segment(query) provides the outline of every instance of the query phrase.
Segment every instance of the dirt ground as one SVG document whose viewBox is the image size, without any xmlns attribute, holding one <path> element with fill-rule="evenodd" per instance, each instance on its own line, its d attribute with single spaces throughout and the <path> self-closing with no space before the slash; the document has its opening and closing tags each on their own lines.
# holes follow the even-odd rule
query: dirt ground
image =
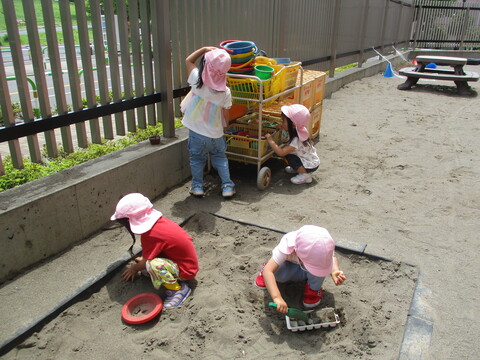
<svg viewBox="0 0 480 360">
<path fill-rule="evenodd" d="M 192 219 L 185 227 L 194 235 L 202 267 L 191 299 L 178 311 L 163 312 L 158 320 L 141 327 L 127 326 L 120 321 L 120 306 L 134 294 L 152 289 L 147 278 L 131 283 L 120 283 L 118 274 L 103 288 L 65 311 L 18 347 L 7 353 L 5 359 L 110 358 L 189 358 L 217 359 L 236 358 L 256 359 L 289 355 L 293 358 L 318 358 L 320 353 L 334 359 L 395 359 L 398 354 L 417 269 L 423 286 L 421 312 L 434 324 L 431 340 L 421 359 L 472 359 L 478 357 L 480 325 L 478 307 L 480 207 L 480 147 L 480 118 L 479 83 L 471 83 L 474 90 L 470 96 L 458 96 L 452 83 L 420 81 L 417 88 L 402 92 L 395 87 L 405 79 L 385 78 L 380 74 L 348 84 L 324 101 L 321 133 L 316 146 L 322 161 L 311 185 L 292 185 L 280 159 L 273 159 L 264 164 L 272 169 L 272 182 L 265 191 L 256 190 L 256 166 L 233 163 L 231 167 L 238 194 L 228 202 L 221 198 L 217 176 L 211 175 L 208 196 L 199 200 L 188 195 L 189 183 L 182 184 L 155 201 L 155 206 L 177 223 L 202 210 L 204 221 Z M 344 285 L 335 288 L 329 279 L 325 285 L 327 296 L 323 306 L 336 306 L 341 316 L 341 325 L 332 329 L 292 333 L 286 328 L 284 319 L 267 306 L 268 296 L 251 284 L 258 269 L 280 237 L 280 233 L 232 223 L 218 218 L 211 218 L 208 212 L 273 229 L 292 231 L 308 223 L 326 227 L 335 240 L 365 244 L 369 252 L 395 261 L 391 262 L 377 261 L 339 252 L 340 263 L 348 278 Z M 126 250 L 130 245 L 128 236 L 120 236 L 118 231 L 105 231 L 105 241 L 123 241 Z M 294 294 L 294 286 L 284 290 Z M 468 69 L 478 72 L 478 66 Z"/>
</svg>

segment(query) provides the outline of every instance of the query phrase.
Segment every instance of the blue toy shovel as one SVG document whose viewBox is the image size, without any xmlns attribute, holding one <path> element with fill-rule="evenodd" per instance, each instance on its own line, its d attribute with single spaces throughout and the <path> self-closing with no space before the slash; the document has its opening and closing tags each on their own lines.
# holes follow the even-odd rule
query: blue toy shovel
<svg viewBox="0 0 480 360">
<path fill-rule="evenodd" d="M 292 308 L 288 308 L 287 315 L 291 318 L 295 318 L 295 319 L 304 321 L 306 324 L 309 320 L 309 315 L 304 312 L 303 311 Z M 268 305 L 272 307 L 277 308 L 277 304 L 276 304 L 273 302 L 269 302 L 269 304 Z"/>
</svg>

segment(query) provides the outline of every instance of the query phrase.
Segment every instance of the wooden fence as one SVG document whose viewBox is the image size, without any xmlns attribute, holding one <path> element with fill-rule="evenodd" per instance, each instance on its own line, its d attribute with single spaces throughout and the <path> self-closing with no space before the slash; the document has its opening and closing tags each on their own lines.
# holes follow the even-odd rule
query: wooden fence
<svg viewBox="0 0 480 360">
<path fill-rule="evenodd" d="M 57 157 L 60 147 L 67 152 L 109 139 L 161 122 L 165 137 L 174 137 L 174 117 L 178 112 L 179 98 L 187 92 L 184 58 L 199 46 L 214 45 L 229 39 L 252 40 L 271 57 L 287 57 L 301 61 L 305 67 L 317 70 L 329 70 L 332 77 L 336 67 L 353 63 L 360 67 L 367 57 L 377 56 L 375 50 L 385 54 L 392 51 L 392 47 L 408 46 L 414 9 L 413 0 L 336 0 L 328 1 L 306 0 L 244 0 L 240 2 L 231 0 L 129 0 L 128 7 L 124 1 L 70 0 L 21 0 L 22 8 L 14 7 L 21 1 L 1 0 L 7 32 L 8 44 L 0 53 L 0 103 L 4 128 L 0 128 L 0 175 L 4 173 L 2 158 L 8 152 L 14 167 L 22 169 L 27 152 L 31 161 L 40 163 L 47 157 Z M 22 117 L 17 119 L 12 110 L 19 103 Z M 28 47 L 22 45 L 22 34 L 28 35 Z"/>
</svg>

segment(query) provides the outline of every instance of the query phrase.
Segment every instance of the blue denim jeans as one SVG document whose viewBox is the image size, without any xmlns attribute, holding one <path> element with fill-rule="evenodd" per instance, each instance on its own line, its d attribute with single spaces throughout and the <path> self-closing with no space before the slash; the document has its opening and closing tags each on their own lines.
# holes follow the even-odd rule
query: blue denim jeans
<svg viewBox="0 0 480 360">
<path fill-rule="evenodd" d="M 299 282 L 304 281 L 308 281 L 309 285 L 312 290 L 320 290 L 324 281 L 325 277 L 318 277 L 313 275 L 297 264 L 293 263 L 289 261 L 285 261 L 278 269 L 274 274 L 277 282 L 284 283 L 290 281 Z"/>
<path fill-rule="evenodd" d="M 207 159 L 207 155 L 210 154 L 210 157 L 213 168 L 217 170 L 222 182 L 222 188 L 227 186 L 232 187 L 236 185 L 231 181 L 230 176 L 228 160 L 225 153 L 227 145 L 224 137 L 214 139 L 199 134 L 191 130 L 189 131 L 188 148 L 190 155 L 190 164 L 192 175 L 192 188 L 199 187 L 204 188 L 203 175 L 205 166 Z"/>
</svg>

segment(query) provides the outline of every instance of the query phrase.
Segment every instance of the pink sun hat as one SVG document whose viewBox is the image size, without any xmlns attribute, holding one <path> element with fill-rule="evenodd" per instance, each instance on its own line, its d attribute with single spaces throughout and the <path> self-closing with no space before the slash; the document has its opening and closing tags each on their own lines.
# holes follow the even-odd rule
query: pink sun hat
<svg viewBox="0 0 480 360">
<path fill-rule="evenodd" d="M 231 66 L 231 59 L 229 55 L 225 50 L 221 49 L 215 49 L 205 53 L 205 63 L 202 75 L 202 79 L 204 84 L 213 89 L 219 91 L 226 91 L 226 74 Z"/>
<path fill-rule="evenodd" d="M 307 271 L 316 276 L 320 277 L 324 277 L 332 273 L 333 265 L 333 260 L 335 245 L 334 241 L 328 231 L 324 228 L 312 225 L 304 225 L 299 230 L 287 233 L 280 242 L 279 249 L 283 254 L 292 254 L 294 251 L 305 267 Z"/>
<path fill-rule="evenodd" d="M 147 197 L 139 193 L 132 193 L 121 198 L 116 207 L 116 212 L 110 217 L 111 221 L 123 218 L 128 218 L 132 232 L 136 234 L 142 234 L 150 230 L 157 221 L 163 214 L 159 211 L 154 209 L 153 205 Z"/>
<path fill-rule="evenodd" d="M 310 113 L 308 109 L 304 106 L 300 104 L 294 104 L 292 105 L 285 105 L 281 107 L 281 112 L 291 120 L 294 124 L 298 134 L 299 140 L 303 142 L 309 138 L 309 133 L 307 127 L 310 121 Z"/>
</svg>

